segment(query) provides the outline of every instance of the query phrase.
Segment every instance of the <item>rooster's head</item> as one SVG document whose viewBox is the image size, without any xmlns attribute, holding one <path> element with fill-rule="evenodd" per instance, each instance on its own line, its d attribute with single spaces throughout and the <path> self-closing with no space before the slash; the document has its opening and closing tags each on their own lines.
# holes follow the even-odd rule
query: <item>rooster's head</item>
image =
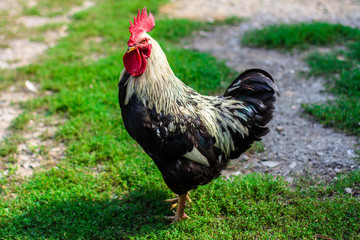
<svg viewBox="0 0 360 240">
<path fill-rule="evenodd" d="M 128 49 L 123 58 L 124 65 L 127 72 L 128 72 L 133 76 L 138 76 L 144 73 L 146 68 L 147 60 L 150 56 L 152 45 L 149 36 L 145 33 L 151 31 L 155 25 L 155 21 L 153 16 L 150 12 L 148 17 L 146 8 L 143 8 L 140 13 L 140 9 L 136 18 L 134 17 L 133 24 L 130 20 L 130 25 L 129 30 L 131 34 L 128 43 Z"/>
</svg>

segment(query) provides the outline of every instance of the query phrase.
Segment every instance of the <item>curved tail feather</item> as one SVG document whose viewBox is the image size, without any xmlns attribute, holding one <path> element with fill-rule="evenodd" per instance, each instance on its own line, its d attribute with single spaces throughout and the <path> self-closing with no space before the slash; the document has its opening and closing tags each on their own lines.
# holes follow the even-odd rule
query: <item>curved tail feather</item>
<svg viewBox="0 0 360 240">
<path fill-rule="evenodd" d="M 244 139 L 238 141 L 240 153 L 244 151 L 255 141 L 261 140 L 262 137 L 266 135 L 269 131 L 268 127 L 265 125 L 273 118 L 274 104 L 276 100 L 276 95 L 279 95 L 277 86 L 275 84 L 273 79 L 270 74 L 263 70 L 259 69 L 249 69 L 238 76 L 230 85 L 221 97 L 235 99 L 243 102 L 243 105 L 248 109 L 246 114 L 248 119 L 247 123 L 249 127 L 249 135 Z M 237 154 L 232 156 L 236 157 Z"/>
</svg>

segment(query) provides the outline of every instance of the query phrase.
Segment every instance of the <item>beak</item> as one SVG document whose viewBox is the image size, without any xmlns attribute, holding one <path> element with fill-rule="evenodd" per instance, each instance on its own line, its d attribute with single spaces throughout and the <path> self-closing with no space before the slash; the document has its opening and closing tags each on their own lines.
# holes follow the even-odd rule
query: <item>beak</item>
<svg viewBox="0 0 360 240">
<path fill-rule="evenodd" d="M 134 50 L 136 50 L 137 47 L 133 46 L 134 47 L 128 47 L 127 52 L 128 53 Z"/>
</svg>

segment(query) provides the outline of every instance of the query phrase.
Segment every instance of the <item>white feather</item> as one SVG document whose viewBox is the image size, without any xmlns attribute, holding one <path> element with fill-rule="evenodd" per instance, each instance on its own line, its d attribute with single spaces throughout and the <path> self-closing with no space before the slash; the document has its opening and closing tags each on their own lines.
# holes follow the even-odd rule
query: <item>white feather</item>
<svg viewBox="0 0 360 240">
<path fill-rule="evenodd" d="M 188 159 L 196 162 L 200 164 L 204 165 L 208 167 L 210 167 L 210 165 L 208 161 L 205 156 L 202 155 L 197 148 L 194 147 L 192 151 L 190 152 L 188 152 L 184 155 L 182 156 Z"/>
</svg>

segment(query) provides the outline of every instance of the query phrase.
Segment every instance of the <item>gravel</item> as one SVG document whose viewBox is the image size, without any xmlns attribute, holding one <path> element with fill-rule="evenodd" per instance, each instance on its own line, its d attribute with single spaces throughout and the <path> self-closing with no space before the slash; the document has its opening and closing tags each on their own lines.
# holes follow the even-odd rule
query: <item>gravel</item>
<svg viewBox="0 0 360 240">
<path fill-rule="evenodd" d="M 252 27 L 259 27 L 264 24 L 268 24 L 281 22 L 308 21 L 318 20 L 316 21 L 340 22 L 346 25 L 355 26 L 359 26 L 360 22 L 360 4 L 358 0 L 317 0 L 315 1 L 309 0 L 232 0 L 172 0 L 170 4 L 166 4 L 161 8 L 161 12 L 166 15 L 173 18 L 185 18 L 211 21 L 215 19 L 224 19 L 232 16 L 236 16 L 250 19 Z"/>
</svg>

